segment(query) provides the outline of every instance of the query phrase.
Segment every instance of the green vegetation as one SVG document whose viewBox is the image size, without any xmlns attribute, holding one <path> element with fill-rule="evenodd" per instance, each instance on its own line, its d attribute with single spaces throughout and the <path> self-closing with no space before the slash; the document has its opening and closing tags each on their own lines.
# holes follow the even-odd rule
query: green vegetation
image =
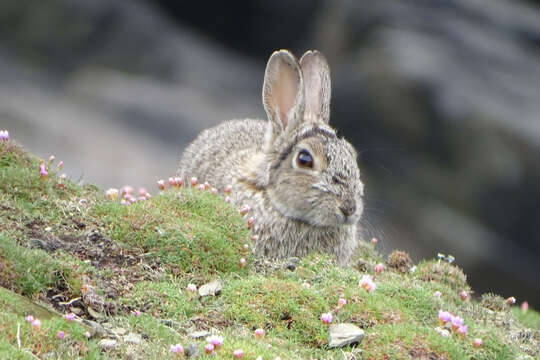
<svg viewBox="0 0 540 360">
<path fill-rule="evenodd" d="M 203 355 L 204 338 L 194 339 L 187 335 L 202 330 L 217 332 L 226 339 L 214 358 L 231 359 L 234 349 L 243 348 L 246 359 L 276 359 L 352 359 L 361 358 L 356 348 L 327 349 L 328 325 L 321 322 L 320 314 L 332 312 L 333 323 L 350 322 L 365 330 L 365 336 L 360 345 L 363 359 L 433 358 L 438 359 L 533 359 L 539 357 L 540 314 L 532 310 L 524 311 L 493 294 L 485 294 L 480 301 L 460 298 L 460 291 L 470 292 L 464 273 L 455 265 L 440 260 L 425 260 L 412 269 L 407 254 L 395 251 L 387 260 L 384 270 L 375 276 L 375 265 L 385 261 L 372 245 L 362 244 L 356 255 L 355 267 L 338 268 L 328 256 L 314 254 L 300 260 L 293 270 L 287 269 L 286 262 L 255 259 L 243 247 L 250 242 L 249 232 L 241 215 L 218 195 L 190 188 L 171 188 L 147 200 L 128 205 L 106 198 L 104 192 L 92 186 L 83 186 L 59 177 L 54 164 L 48 164 L 48 176 L 40 176 L 39 161 L 11 140 L 0 143 L 0 358 L 21 359 L 46 358 L 72 359 L 173 358 L 169 345 L 196 343 Z M 441 309 L 463 318 L 468 329 L 465 337 L 453 332 L 443 337 L 437 315 Z M 188 284 L 202 285 L 214 279 L 221 279 L 223 288 L 218 296 L 200 297 L 186 289 Z M 100 349 L 101 332 L 83 323 L 82 318 L 102 323 L 107 337 L 117 340 L 117 347 L 107 350 Z M 122 335 L 113 335 L 115 328 L 142 336 L 140 344 L 125 342 Z M 376 290 L 370 292 L 358 285 L 366 273 L 375 277 Z M 29 314 L 41 320 L 40 329 L 34 328 L 24 319 Z M 256 338 L 253 331 L 259 327 L 265 330 L 264 338 Z M 69 321 L 61 315 L 77 312 L 76 321 Z M 482 338 L 483 344 L 478 348 L 472 347 L 474 338 Z M 347 304 L 338 307 L 338 298 L 346 299 Z M 240 258 L 247 258 L 247 266 L 240 266 Z M 58 338 L 58 330 L 66 334 L 62 340 Z"/>
</svg>

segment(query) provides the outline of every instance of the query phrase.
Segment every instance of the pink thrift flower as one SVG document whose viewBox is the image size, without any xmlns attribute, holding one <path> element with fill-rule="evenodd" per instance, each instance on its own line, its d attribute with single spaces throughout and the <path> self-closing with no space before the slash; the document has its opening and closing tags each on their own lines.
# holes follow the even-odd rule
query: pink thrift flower
<svg viewBox="0 0 540 360">
<path fill-rule="evenodd" d="M 457 333 L 461 336 L 463 336 L 467 335 L 467 331 L 468 329 L 467 325 L 463 325 L 461 326 L 457 329 Z"/>
<path fill-rule="evenodd" d="M 206 338 L 207 342 L 211 344 L 217 349 L 222 345 L 224 340 L 222 336 L 214 335 L 212 335 Z"/>
<path fill-rule="evenodd" d="M 375 273 L 378 274 L 382 272 L 384 268 L 384 265 L 381 263 L 380 263 L 375 266 Z"/>
<path fill-rule="evenodd" d="M 204 188 L 205 190 L 209 190 L 210 188 L 210 184 L 207 182 L 204 183 Z"/>
<path fill-rule="evenodd" d="M 65 315 L 64 314 L 64 318 L 68 321 L 73 321 L 75 318 L 76 317 L 74 313 L 69 313 Z"/>
<path fill-rule="evenodd" d="M 34 321 L 34 317 L 32 315 L 28 315 L 25 319 L 28 323 L 32 323 Z"/>
<path fill-rule="evenodd" d="M 202 191 L 205 190 L 205 185 L 203 184 L 199 184 L 197 188 L 199 188 L 197 189 Z"/>
<path fill-rule="evenodd" d="M 247 263 L 247 260 L 245 258 L 241 258 L 239 261 L 240 268 L 241 267 L 245 267 Z"/>
<path fill-rule="evenodd" d="M 57 334 L 57 338 L 61 340 L 63 339 L 65 335 L 64 331 L 58 331 Z"/>
<path fill-rule="evenodd" d="M 214 347 L 215 348 L 213 344 L 209 343 L 204 346 L 204 350 L 206 354 L 210 354 L 214 351 Z"/>
<path fill-rule="evenodd" d="M 192 187 L 196 186 L 198 182 L 198 179 L 196 177 L 192 177 L 190 181 Z"/>
<path fill-rule="evenodd" d="M 260 328 L 259 328 L 255 330 L 254 333 L 256 337 L 261 338 L 263 337 L 265 333 L 264 329 Z"/>
<path fill-rule="evenodd" d="M 438 299 L 440 298 L 442 294 L 441 293 L 440 291 L 435 291 L 433 295 Z"/>
<path fill-rule="evenodd" d="M 58 171 L 61 170 L 64 164 L 63 160 L 62 162 L 61 160 L 57 165 L 57 169 Z"/>
<path fill-rule="evenodd" d="M 254 222 L 254 217 L 250 217 L 247 221 L 247 226 L 249 230 L 252 226 Z"/>
<path fill-rule="evenodd" d="M 151 198 L 151 194 L 149 193 L 148 192 L 145 196 L 146 200 L 149 200 Z"/>
<path fill-rule="evenodd" d="M 527 312 L 529 307 L 528 303 L 529 302 L 525 301 L 521 304 L 521 309 L 523 312 Z"/>
<path fill-rule="evenodd" d="M 227 203 L 230 203 L 231 201 L 230 197 L 226 196 L 228 197 L 225 197 L 224 201 Z"/>
<path fill-rule="evenodd" d="M 215 195 L 216 194 L 218 194 L 218 192 L 217 188 L 212 187 L 211 189 L 211 193 Z"/>
<path fill-rule="evenodd" d="M 108 199 L 113 200 L 113 201 L 117 199 L 119 193 L 118 189 L 113 188 L 106 190 L 106 195 Z"/>
<path fill-rule="evenodd" d="M 240 211 L 240 214 L 244 215 L 248 213 L 250 209 L 249 205 L 245 204 L 243 205 L 242 206 L 239 211 Z"/>
<path fill-rule="evenodd" d="M 38 319 L 34 319 L 31 324 L 32 328 L 36 330 L 39 330 L 41 327 L 41 321 Z"/>
<path fill-rule="evenodd" d="M 453 317 L 451 313 L 441 310 L 439 310 L 438 317 L 440 323 L 443 324 L 448 323 L 446 322 L 451 322 Z"/>
<path fill-rule="evenodd" d="M 60 179 L 63 180 L 65 180 L 67 177 L 68 176 L 64 173 L 60 175 Z"/>
<path fill-rule="evenodd" d="M 8 130 L 0 130 L 0 139 L 1 141 L 5 141 L 9 140 L 9 134 Z"/>
<path fill-rule="evenodd" d="M 144 188 L 139 188 L 139 196 L 141 197 L 145 197 L 147 193 L 147 190 Z"/>
<path fill-rule="evenodd" d="M 177 186 L 176 185 L 176 183 L 175 178 L 171 177 L 168 178 L 168 182 L 170 186 L 171 187 Z"/>
<path fill-rule="evenodd" d="M 44 164 L 41 164 L 40 167 L 40 176 L 43 177 L 47 177 L 48 175 L 48 171 L 47 173 L 46 168 Z"/>
<path fill-rule="evenodd" d="M 141 315 L 141 312 L 139 310 L 135 310 L 133 313 L 135 317 L 136 316 L 137 317 Z"/>
<path fill-rule="evenodd" d="M 164 180 L 161 179 L 157 181 L 158 188 L 163 191 L 164 190 L 166 189 L 166 185 Z"/>
<path fill-rule="evenodd" d="M 462 301 L 464 301 L 468 299 L 469 297 L 469 295 L 467 291 L 464 290 L 460 292 L 459 295 Z"/>
<path fill-rule="evenodd" d="M 244 354 L 244 351 L 241 349 L 237 349 L 233 351 L 233 355 L 236 359 L 240 359 L 243 358 Z"/>
<path fill-rule="evenodd" d="M 258 240 L 259 236 L 257 235 L 252 235 L 251 237 L 252 241 L 256 242 Z"/>
<path fill-rule="evenodd" d="M 121 193 L 123 197 L 124 196 L 128 194 L 132 194 L 134 190 L 132 186 L 128 185 L 126 185 L 121 189 Z"/>
<path fill-rule="evenodd" d="M 371 239 L 371 242 L 374 246 L 378 241 L 378 239 L 374 237 Z"/>
<path fill-rule="evenodd" d="M 332 318 L 333 318 L 332 314 L 330 312 L 328 313 L 323 313 L 320 318 L 321 321 L 326 324 L 330 324 L 332 322 Z"/>
<path fill-rule="evenodd" d="M 371 292 L 375 290 L 376 289 L 376 285 L 373 281 L 371 277 L 368 275 L 363 275 L 360 282 L 360 286 L 369 292 Z"/>
<path fill-rule="evenodd" d="M 191 283 L 187 285 L 187 290 L 190 292 L 195 293 L 197 290 L 197 286 L 194 284 Z"/>
<path fill-rule="evenodd" d="M 451 319 L 451 325 L 453 330 L 457 330 L 461 327 L 463 326 L 463 320 L 461 317 L 457 316 L 452 316 Z"/>
<path fill-rule="evenodd" d="M 184 349 L 182 345 L 181 344 L 177 344 L 175 345 L 171 345 L 170 347 L 170 351 L 175 354 L 179 354 L 183 355 L 184 353 Z"/>
<path fill-rule="evenodd" d="M 509 305 L 513 305 L 517 302 L 516 301 L 515 297 L 512 296 L 506 299 L 506 303 Z"/>
<path fill-rule="evenodd" d="M 230 193 L 232 189 L 232 186 L 231 185 L 227 185 L 225 189 L 225 193 L 227 194 L 231 194 Z"/>
<path fill-rule="evenodd" d="M 92 336 L 90 332 L 86 331 L 85 333 L 85 337 L 88 339 L 92 337 L 90 336 Z"/>
<path fill-rule="evenodd" d="M 338 307 L 341 307 L 347 304 L 347 302 L 345 298 L 339 298 L 338 301 Z"/>
<path fill-rule="evenodd" d="M 49 165 L 52 164 L 53 161 L 54 163 L 55 157 L 54 155 L 50 155 L 48 163 Z"/>
<path fill-rule="evenodd" d="M 478 348 L 482 347 L 483 343 L 482 339 L 478 338 L 475 338 L 473 342 L 473 346 L 474 348 Z"/>
</svg>

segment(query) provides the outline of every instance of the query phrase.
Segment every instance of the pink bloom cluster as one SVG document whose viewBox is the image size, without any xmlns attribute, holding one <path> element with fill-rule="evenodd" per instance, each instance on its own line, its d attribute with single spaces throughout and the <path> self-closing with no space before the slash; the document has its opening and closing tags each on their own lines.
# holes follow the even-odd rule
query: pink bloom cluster
<svg viewBox="0 0 540 360">
<path fill-rule="evenodd" d="M 173 354 L 178 355 L 183 355 L 184 353 L 184 349 L 182 345 L 180 344 L 170 345 L 170 350 Z"/>
<path fill-rule="evenodd" d="M 371 276 L 367 275 L 363 275 L 360 281 L 359 285 L 360 287 L 365 289 L 369 292 L 371 292 L 375 290 L 376 289 L 376 285 L 372 279 Z"/>
<path fill-rule="evenodd" d="M 206 341 L 209 343 L 205 345 L 204 350 L 206 354 L 212 354 L 213 352 L 218 350 L 222 345 L 224 341 L 223 337 L 221 336 L 216 335 L 212 335 L 208 337 L 207 336 Z"/>
<path fill-rule="evenodd" d="M 8 130 L 0 130 L 0 141 L 5 141 L 9 140 L 9 134 Z"/>
<path fill-rule="evenodd" d="M 464 319 L 458 316 L 455 316 L 449 312 L 441 310 L 439 310 L 438 317 L 439 323 L 442 325 L 450 326 L 451 330 L 464 337 L 467 333 L 468 328 L 467 325 L 464 325 Z"/>
<path fill-rule="evenodd" d="M 323 313 L 320 318 L 321 322 L 326 323 L 324 324 L 329 324 L 331 323 L 333 318 L 332 313 L 328 312 L 329 313 Z"/>
</svg>

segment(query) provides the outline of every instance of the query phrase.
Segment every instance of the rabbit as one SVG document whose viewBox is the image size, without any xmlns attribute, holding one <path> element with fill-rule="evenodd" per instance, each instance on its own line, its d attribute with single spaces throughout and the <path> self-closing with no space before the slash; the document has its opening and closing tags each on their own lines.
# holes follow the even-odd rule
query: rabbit
<svg viewBox="0 0 540 360">
<path fill-rule="evenodd" d="M 340 265 L 348 266 L 352 254 L 357 245 L 359 220 L 363 211 L 363 196 L 364 188 L 357 163 L 357 153 L 351 144 L 337 135 L 335 130 L 329 126 L 331 85 L 329 68 L 325 58 L 319 51 L 307 51 L 299 61 L 288 50 L 279 50 L 270 55 L 265 72 L 261 98 L 269 121 L 250 119 L 232 120 L 203 131 L 183 152 L 177 173 L 187 184 L 192 176 L 207 182 L 221 191 L 231 185 L 230 199 L 236 206 L 249 205 L 249 214 L 244 216 L 255 218 L 252 225 L 253 251 L 256 256 L 275 258 L 302 257 L 311 252 L 332 254 Z"/>
</svg>

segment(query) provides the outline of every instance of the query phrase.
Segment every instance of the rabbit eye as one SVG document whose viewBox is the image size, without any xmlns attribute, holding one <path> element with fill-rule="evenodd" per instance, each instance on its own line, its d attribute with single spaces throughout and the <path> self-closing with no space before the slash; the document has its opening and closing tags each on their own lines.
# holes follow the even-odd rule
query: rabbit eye
<svg viewBox="0 0 540 360">
<path fill-rule="evenodd" d="M 311 168 L 313 167 L 313 159 L 311 155 L 308 151 L 304 150 L 303 150 L 301 151 L 300 151 L 297 157 L 297 163 L 300 167 Z"/>
</svg>

